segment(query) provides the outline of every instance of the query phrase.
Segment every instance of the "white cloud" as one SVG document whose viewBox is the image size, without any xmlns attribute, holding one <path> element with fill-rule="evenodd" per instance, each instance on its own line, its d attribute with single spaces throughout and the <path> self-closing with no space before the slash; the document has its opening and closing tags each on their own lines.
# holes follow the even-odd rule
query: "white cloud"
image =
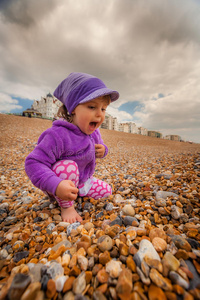
<svg viewBox="0 0 200 300">
<path fill-rule="evenodd" d="M 23 107 L 19 105 L 18 106 L 18 101 L 14 99 L 13 99 L 8 95 L 1 93 L 0 94 L 0 111 L 3 112 L 9 112 L 14 109 L 20 109 Z"/>
<path fill-rule="evenodd" d="M 128 119 L 128 121 L 132 120 L 132 115 L 128 113 L 125 111 L 120 111 L 112 106 L 112 104 L 108 106 L 107 111 L 111 116 L 116 117 L 119 123 L 124 122 L 122 121 L 127 121 Z"/>
<path fill-rule="evenodd" d="M 145 102 L 143 107 L 140 112 L 135 112 L 134 116 L 140 119 L 144 125 L 144 126 L 163 129 L 168 128 L 181 128 L 184 123 L 188 125 L 183 127 L 196 128 L 200 128 L 200 102 L 199 98 L 200 90 L 200 86 L 198 86 L 198 82 L 192 82 L 187 84 L 180 90 L 174 92 L 173 94 L 156 99 L 150 99 Z"/>
</svg>

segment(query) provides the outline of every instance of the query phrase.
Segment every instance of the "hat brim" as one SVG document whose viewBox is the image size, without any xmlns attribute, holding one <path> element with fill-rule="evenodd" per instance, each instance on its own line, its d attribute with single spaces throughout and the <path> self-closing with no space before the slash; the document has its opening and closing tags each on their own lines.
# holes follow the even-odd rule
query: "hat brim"
<svg viewBox="0 0 200 300">
<path fill-rule="evenodd" d="M 110 95 L 111 101 L 112 102 L 116 101 L 119 97 L 119 93 L 116 91 L 111 90 L 111 89 L 106 88 L 102 88 L 100 89 L 95 91 L 80 101 L 79 104 L 85 103 L 99 97 L 107 95 Z"/>
</svg>

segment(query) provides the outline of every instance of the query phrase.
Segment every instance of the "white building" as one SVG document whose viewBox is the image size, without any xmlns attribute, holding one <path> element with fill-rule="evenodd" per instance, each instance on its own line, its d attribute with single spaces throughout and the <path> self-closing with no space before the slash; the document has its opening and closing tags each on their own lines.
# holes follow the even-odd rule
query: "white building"
<svg viewBox="0 0 200 300">
<path fill-rule="evenodd" d="M 148 129 L 141 127 L 138 128 L 138 133 L 141 135 L 148 136 Z"/>
<path fill-rule="evenodd" d="M 129 124 L 130 128 L 130 133 L 137 134 L 138 134 L 138 129 L 135 123 L 134 122 L 130 122 L 130 126 Z"/>
<path fill-rule="evenodd" d="M 118 131 L 119 131 L 119 125 L 118 121 L 116 117 L 112 118 L 112 126 L 113 128 L 111 129 Z"/>
<path fill-rule="evenodd" d="M 101 126 L 101 128 L 112 130 L 118 130 L 119 125 L 118 124 L 117 118 L 115 117 L 113 117 L 106 112 L 105 117 L 105 119 Z"/>
<path fill-rule="evenodd" d="M 120 123 L 120 129 L 119 129 L 120 131 L 129 133 L 138 134 L 138 129 L 135 123 L 133 122 L 128 122 L 124 123 Z"/>
<path fill-rule="evenodd" d="M 40 101 L 36 100 L 34 100 L 34 102 L 32 106 L 32 108 L 36 110 L 41 113 L 42 113 L 42 117 L 49 118 L 53 119 L 56 115 L 60 106 L 62 105 L 62 103 L 52 95 L 50 93 L 45 96 L 47 97 L 41 97 L 41 99 Z"/>
<path fill-rule="evenodd" d="M 120 123 L 120 131 L 128 133 L 130 132 L 129 127 L 129 123 Z"/>
<path fill-rule="evenodd" d="M 181 140 L 181 137 L 178 135 L 166 135 L 165 138 L 166 139 L 168 140 L 179 141 Z"/>
</svg>

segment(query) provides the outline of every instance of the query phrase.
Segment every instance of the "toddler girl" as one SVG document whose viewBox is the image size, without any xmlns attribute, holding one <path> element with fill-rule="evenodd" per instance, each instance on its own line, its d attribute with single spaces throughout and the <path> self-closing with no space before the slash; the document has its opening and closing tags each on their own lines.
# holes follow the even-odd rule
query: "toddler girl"
<svg viewBox="0 0 200 300">
<path fill-rule="evenodd" d="M 105 84 L 99 79 L 91 75 L 83 73 L 71 73 L 68 77 L 61 82 L 54 92 L 54 96 L 64 104 L 58 111 L 58 116 L 63 117 L 58 120 L 54 121 L 52 127 L 42 133 L 34 150 L 27 157 L 25 163 L 25 170 L 34 185 L 56 199 L 61 208 L 61 214 L 62 220 L 71 223 L 82 220 L 81 216 L 75 211 L 73 203 L 77 196 L 87 196 L 96 199 L 107 197 L 112 194 L 111 187 L 106 183 L 92 176 L 95 170 L 95 158 L 102 158 L 106 156 L 108 151 L 107 147 L 103 142 L 98 128 L 105 119 L 105 112 L 108 105 L 119 98 L 119 92 L 107 88 Z"/>
</svg>

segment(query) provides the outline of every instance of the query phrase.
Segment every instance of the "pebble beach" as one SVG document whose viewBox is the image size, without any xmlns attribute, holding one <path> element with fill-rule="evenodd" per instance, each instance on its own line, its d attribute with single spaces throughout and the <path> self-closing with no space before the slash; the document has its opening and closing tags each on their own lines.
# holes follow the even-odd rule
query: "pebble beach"
<svg viewBox="0 0 200 300">
<path fill-rule="evenodd" d="M 44 193 L 32 185 L 24 170 L 24 162 L 26 157 L 34 148 L 41 133 L 52 125 L 52 121 L 11 115 L 0 114 L 0 141 L 1 157 L 0 182 L 1 186 L 0 195 L 0 300 L 46 300 L 50 299 L 81 300 L 129 299 L 134 300 L 187 300 L 200 299 L 200 144 L 172 141 L 101 129 L 102 138 L 109 149 L 109 154 L 103 159 L 98 159 L 94 176 L 112 185 L 113 195 L 108 198 L 96 200 L 85 197 L 77 199 L 75 205 L 84 222 L 70 224 L 62 221 L 57 203 L 52 203 Z"/>
</svg>

